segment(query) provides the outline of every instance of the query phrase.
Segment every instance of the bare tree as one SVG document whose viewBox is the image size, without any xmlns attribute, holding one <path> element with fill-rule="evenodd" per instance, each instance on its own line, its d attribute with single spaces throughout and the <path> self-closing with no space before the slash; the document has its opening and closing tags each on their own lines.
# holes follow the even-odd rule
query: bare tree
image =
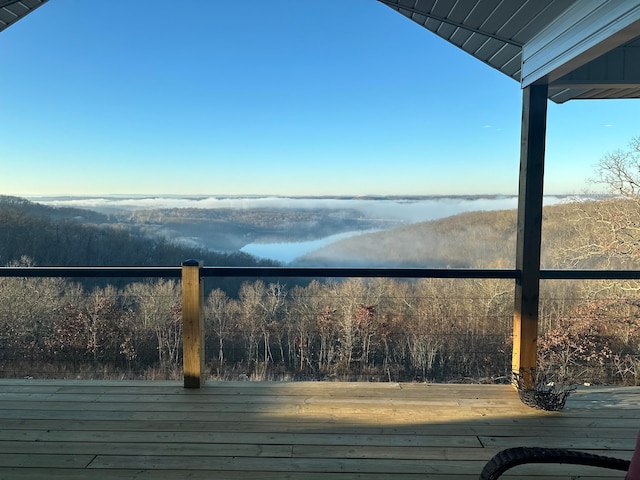
<svg viewBox="0 0 640 480">
<path fill-rule="evenodd" d="M 611 197 L 597 201 L 576 202 L 573 214 L 566 219 L 570 227 L 570 234 L 562 239 L 555 239 L 558 243 L 555 253 L 554 268 L 592 268 L 631 269 L 640 267 L 640 137 L 636 137 L 631 142 L 627 150 L 618 150 L 604 156 L 599 162 L 593 183 L 602 186 Z M 640 284 L 633 282 L 625 285 L 626 290 L 640 290 Z M 608 286 L 618 288 L 623 285 L 618 282 Z"/>
<path fill-rule="evenodd" d="M 246 354 L 246 361 L 249 363 L 259 361 L 259 348 L 260 322 L 262 309 L 261 304 L 265 289 L 264 282 L 259 281 L 253 282 L 243 282 L 240 288 L 239 295 L 240 317 L 239 327 L 241 335 L 245 342 Z"/>
<path fill-rule="evenodd" d="M 208 297 L 205 306 L 205 315 L 206 333 L 212 335 L 217 339 L 218 361 L 221 367 L 225 361 L 224 349 L 224 344 L 231 334 L 232 329 L 238 323 L 239 309 L 237 303 L 229 298 L 222 290 L 216 289 L 211 292 Z"/>
<path fill-rule="evenodd" d="M 179 289 L 175 281 L 159 280 L 155 282 L 136 283 L 129 285 L 126 289 L 125 294 L 131 304 L 130 308 L 135 314 L 138 331 L 142 336 L 151 332 L 155 335 L 158 361 L 162 367 L 176 367 L 179 363 L 181 351 L 182 329 L 180 306 L 180 294 Z"/>
<path fill-rule="evenodd" d="M 640 136 L 631 139 L 628 150 L 618 150 L 605 155 L 600 161 L 597 167 L 595 183 L 604 185 L 610 193 L 619 195 L 628 199 L 634 200 L 635 202 L 640 203 Z"/>
<path fill-rule="evenodd" d="M 76 284 L 72 284 L 61 278 L 0 278 L 0 342 L 3 346 L 0 358 L 28 359 L 34 361 L 43 357 L 48 349 L 47 341 L 52 334 L 55 323 L 65 317 L 65 308 L 67 304 L 76 304 L 82 296 L 81 288 Z M 19 262 L 14 262 L 9 266 L 33 266 L 33 261 L 24 256 Z"/>
<path fill-rule="evenodd" d="M 295 358 L 294 367 L 302 373 L 305 369 L 313 370 L 315 366 L 313 358 L 315 340 L 320 337 L 319 332 L 319 326 L 316 321 L 327 305 L 325 295 L 326 289 L 318 280 L 314 280 L 307 287 L 297 286 L 293 287 L 290 293 L 289 307 L 287 311 L 287 324 L 289 337 L 288 344 L 293 351 L 290 357 Z"/>
</svg>

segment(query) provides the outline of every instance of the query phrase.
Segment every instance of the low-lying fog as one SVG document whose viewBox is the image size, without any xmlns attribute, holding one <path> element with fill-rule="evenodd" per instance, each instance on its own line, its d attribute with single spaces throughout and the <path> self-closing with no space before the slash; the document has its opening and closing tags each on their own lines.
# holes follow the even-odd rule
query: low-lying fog
<svg viewBox="0 0 640 480">
<path fill-rule="evenodd" d="M 41 197 L 29 197 L 34 201 L 52 206 L 85 208 L 104 213 L 112 213 L 139 210 L 186 208 L 209 209 L 227 208 L 238 209 L 254 209 L 259 208 L 309 210 L 327 209 L 338 210 L 356 210 L 362 213 L 363 217 L 389 221 L 390 228 L 402 224 L 416 223 L 450 216 L 469 211 L 513 209 L 517 207 L 517 196 L 452 196 L 396 197 L 289 197 L 267 196 L 161 196 Z M 303 242 L 267 243 L 258 241 L 245 245 L 241 250 L 258 257 L 271 259 L 286 263 L 320 248 L 347 237 L 370 232 L 371 231 L 351 231 Z M 554 204 L 567 199 L 559 196 L 546 196 L 545 205 Z"/>
<path fill-rule="evenodd" d="M 120 196 L 82 197 L 77 196 L 57 197 L 27 197 L 31 200 L 52 206 L 85 208 L 104 213 L 119 211 L 144 210 L 175 208 L 193 208 L 208 209 L 225 208 L 248 209 L 260 208 L 305 209 L 355 209 L 361 211 L 365 216 L 377 218 L 386 217 L 396 220 L 404 220 L 410 223 L 435 219 L 453 215 L 466 211 L 511 209 L 517 207 L 517 196 L 431 196 L 403 198 L 399 197 L 304 197 L 250 196 L 238 197 L 220 196 L 195 197 L 185 196 Z M 544 204 L 556 203 L 565 197 L 547 196 Z"/>
</svg>

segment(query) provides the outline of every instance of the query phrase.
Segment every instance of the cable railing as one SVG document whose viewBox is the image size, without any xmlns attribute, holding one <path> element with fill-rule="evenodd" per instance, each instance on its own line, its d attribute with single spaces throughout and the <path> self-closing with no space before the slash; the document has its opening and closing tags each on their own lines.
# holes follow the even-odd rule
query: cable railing
<svg viewBox="0 0 640 480">
<path fill-rule="evenodd" d="M 203 383 L 205 375 L 205 362 L 204 347 L 206 335 L 203 318 L 204 300 L 203 278 L 289 279 L 296 278 L 319 279 L 377 278 L 396 279 L 430 279 L 511 280 L 518 282 L 521 278 L 517 269 L 456 269 L 386 268 L 352 268 L 264 267 L 207 267 L 196 261 L 188 260 L 180 267 L 91 267 L 87 266 L 69 267 L 0 267 L 0 278 L 44 278 L 48 277 L 69 278 L 102 278 L 181 279 L 180 311 L 181 321 L 180 329 L 185 387 L 197 388 Z M 640 270 L 540 270 L 540 280 L 640 280 Z"/>
<path fill-rule="evenodd" d="M 521 271 L 514 269 L 468 268 L 377 268 L 329 267 L 225 267 L 203 266 L 200 273 L 201 277 L 239 277 L 308 278 L 452 278 L 463 279 L 510 279 L 519 280 Z M 52 267 L 35 266 L 31 267 L 0 267 L 0 277 L 24 277 L 28 278 L 49 277 L 82 278 L 180 278 L 182 270 L 180 266 L 78 266 Z M 540 280 L 640 280 L 640 270 L 610 270 L 588 269 L 571 270 L 563 269 L 540 269 Z"/>
</svg>

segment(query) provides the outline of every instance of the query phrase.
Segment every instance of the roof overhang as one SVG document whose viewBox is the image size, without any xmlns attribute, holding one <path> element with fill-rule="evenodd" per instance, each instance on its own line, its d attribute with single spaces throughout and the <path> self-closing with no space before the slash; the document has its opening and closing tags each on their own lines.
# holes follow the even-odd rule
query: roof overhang
<svg viewBox="0 0 640 480">
<path fill-rule="evenodd" d="M 48 1 L 49 0 L 0 0 L 0 31 L 1 31 L 12 25 Z"/>
<path fill-rule="evenodd" d="M 573 99 L 608 98 L 640 98 L 640 1 L 635 0 L 427 0 L 378 0 L 478 59 L 521 83 L 522 87 L 541 82 L 548 83 L 550 100 L 560 103 Z"/>
</svg>

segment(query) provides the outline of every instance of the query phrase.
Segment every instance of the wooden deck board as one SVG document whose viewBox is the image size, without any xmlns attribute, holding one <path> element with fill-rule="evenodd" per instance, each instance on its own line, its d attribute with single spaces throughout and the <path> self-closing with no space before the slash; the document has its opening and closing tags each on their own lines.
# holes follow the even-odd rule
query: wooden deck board
<svg viewBox="0 0 640 480">
<path fill-rule="evenodd" d="M 640 426 L 640 388 L 583 387 L 573 394 L 562 412 L 543 412 L 524 406 L 511 386 L 309 382 L 294 383 L 210 382 L 201 390 L 184 390 L 179 382 L 16 380 L 0 380 L 0 479 L 148 478 L 153 479 L 195 478 L 237 479 L 380 480 L 384 478 L 445 480 L 477 478 L 485 462 L 500 449 L 518 445 L 567 447 L 630 458 Z M 522 466 L 511 478 L 546 480 L 561 478 L 559 472 L 590 479 L 624 478 L 609 471 L 576 467 Z"/>
</svg>

